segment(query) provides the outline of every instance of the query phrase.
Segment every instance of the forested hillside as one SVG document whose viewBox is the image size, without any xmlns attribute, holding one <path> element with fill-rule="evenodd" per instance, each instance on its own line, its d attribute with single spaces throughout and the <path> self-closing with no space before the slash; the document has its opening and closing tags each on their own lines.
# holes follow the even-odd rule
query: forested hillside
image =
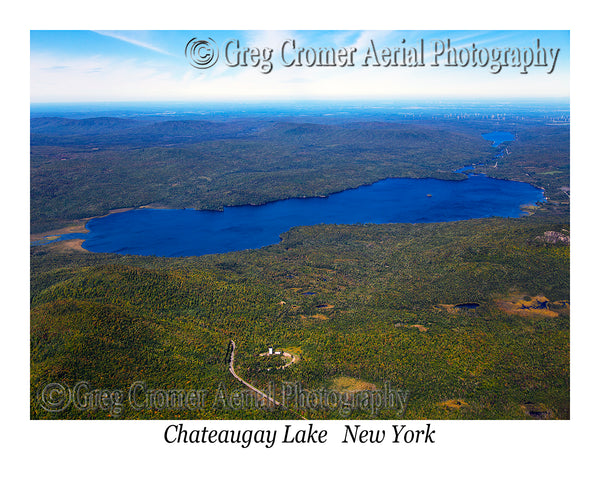
<svg viewBox="0 0 600 480">
<path fill-rule="evenodd" d="M 252 384 L 281 398 L 283 382 L 300 383 L 305 390 L 375 391 L 386 387 L 409 392 L 404 418 L 508 419 L 569 418 L 569 320 L 570 316 L 569 129 L 536 119 L 507 123 L 500 120 L 380 121 L 328 122 L 241 118 L 229 121 L 113 119 L 63 119 L 54 117 L 31 120 L 31 229 L 34 234 L 72 225 L 82 227 L 86 218 L 106 214 L 112 209 L 144 206 L 213 209 L 293 197 L 324 195 L 390 177 L 430 177 L 459 180 L 467 177 L 455 169 L 475 163 L 474 172 L 543 186 L 548 201 L 531 209 L 532 216 L 515 219 L 496 218 L 432 224 L 334 225 L 299 226 L 281 234 L 281 243 L 260 249 L 198 257 L 172 258 L 89 253 L 70 241 L 31 247 L 31 418 L 323 418 L 397 418 L 397 409 L 370 411 L 356 407 L 350 412 L 324 408 L 242 408 L 215 402 L 218 394 L 243 389 L 228 370 L 230 339 L 236 342 L 236 372 Z M 206 403 L 198 409 L 133 408 L 127 401 L 120 411 L 91 406 L 50 412 L 39 401 L 47 384 L 74 385 L 86 381 L 90 389 L 126 392 L 139 381 L 149 389 L 205 391 Z M 481 135 L 498 129 L 513 132 L 515 141 L 495 149 Z M 293 354 L 299 360 L 287 367 L 259 355 L 270 347 Z"/>
</svg>

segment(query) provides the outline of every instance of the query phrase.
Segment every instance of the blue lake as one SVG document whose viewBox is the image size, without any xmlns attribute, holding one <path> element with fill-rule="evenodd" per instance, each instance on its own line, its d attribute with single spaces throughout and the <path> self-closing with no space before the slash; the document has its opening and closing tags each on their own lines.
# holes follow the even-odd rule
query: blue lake
<svg viewBox="0 0 600 480">
<path fill-rule="evenodd" d="M 86 224 L 89 233 L 63 235 L 58 240 L 84 238 L 83 249 L 94 252 L 163 256 L 168 257 L 193 256 L 253 249 L 278 243 L 280 234 L 295 226 L 323 224 L 363 224 L 444 222 L 496 216 L 501 217 L 518 217 L 525 214 L 520 207 L 545 201 L 543 191 L 525 183 L 495 179 L 480 175 L 469 175 L 465 181 L 449 181 L 430 179 L 390 179 L 323 197 L 282 200 L 258 206 L 226 207 L 222 212 L 187 209 L 138 209 L 93 219 Z M 514 139 L 510 132 L 491 132 L 483 135 L 495 148 Z M 466 172 L 477 165 L 461 167 L 457 172 Z"/>
<path fill-rule="evenodd" d="M 186 209 L 137 209 L 90 220 L 87 224 L 88 234 L 72 234 L 61 238 L 84 238 L 83 248 L 90 251 L 173 257 L 221 253 L 256 248 L 278 243 L 280 234 L 295 226 L 321 224 L 404 223 L 442 222 L 495 216 L 516 217 L 523 216 L 522 205 L 544 201 L 543 191 L 525 183 L 493 179 L 485 176 L 473 175 L 462 181 L 448 181 L 432 179 L 387 179 L 371 185 L 348 190 L 325 197 L 282 200 L 259 206 L 228 207 L 221 212 Z"/>
<path fill-rule="evenodd" d="M 482 135 L 484 139 L 492 142 L 492 147 L 496 147 L 500 146 L 503 142 L 509 142 L 514 140 L 513 134 L 509 132 L 497 131 L 492 132 L 488 133 Z"/>
</svg>

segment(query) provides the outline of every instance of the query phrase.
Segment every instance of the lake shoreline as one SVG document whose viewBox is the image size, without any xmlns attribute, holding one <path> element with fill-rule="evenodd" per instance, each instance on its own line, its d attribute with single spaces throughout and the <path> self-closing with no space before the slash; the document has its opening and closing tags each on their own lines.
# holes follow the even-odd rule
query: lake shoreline
<svg viewBox="0 0 600 480">
<path fill-rule="evenodd" d="M 30 233 L 30 242 L 37 242 L 42 241 L 48 237 L 59 236 L 76 233 L 81 233 L 85 234 L 90 232 L 86 227 L 87 224 L 91 219 L 102 218 L 115 213 L 121 213 L 143 207 L 125 207 L 123 208 L 111 209 L 107 214 L 96 216 L 83 218 L 74 220 L 72 225 L 39 233 Z"/>
</svg>

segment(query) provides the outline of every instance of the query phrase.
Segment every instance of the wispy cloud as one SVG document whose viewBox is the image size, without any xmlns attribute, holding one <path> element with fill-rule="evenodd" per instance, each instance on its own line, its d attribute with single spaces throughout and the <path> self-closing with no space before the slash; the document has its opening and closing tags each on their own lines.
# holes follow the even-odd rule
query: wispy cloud
<svg viewBox="0 0 600 480">
<path fill-rule="evenodd" d="M 313 32 L 309 31 L 251 31 L 215 33 L 214 37 L 221 47 L 228 38 L 240 38 L 240 49 L 251 47 L 269 47 L 274 49 L 272 58 L 262 57 L 259 64 L 227 65 L 223 58 L 212 68 L 204 70 L 193 69 L 180 51 L 177 57 L 164 49 L 176 50 L 189 39 L 187 31 L 179 37 L 158 32 L 121 31 L 96 33 L 142 48 L 138 51 L 120 51 L 121 44 L 99 45 L 101 48 L 87 48 L 75 53 L 57 48 L 53 51 L 31 50 L 30 61 L 32 101 L 189 100 L 215 100 L 282 99 L 399 97 L 504 96 L 568 96 L 569 86 L 568 61 L 552 76 L 540 71 L 525 75 L 506 69 L 499 75 L 492 75 L 487 68 L 428 68 L 431 39 L 452 38 L 452 46 L 468 48 L 470 44 L 500 46 L 523 46 L 537 33 L 522 32 L 356 31 Z M 298 56 L 303 48 L 340 46 L 356 48 L 355 66 L 347 68 L 309 67 L 304 64 L 284 67 L 281 62 L 281 43 L 290 38 L 296 39 Z M 426 66 L 422 68 L 384 67 L 367 67 L 362 65 L 365 53 L 373 41 L 378 51 L 384 48 L 416 48 L 421 38 L 425 40 Z M 547 44 L 568 48 L 568 39 L 550 39 Z M 261 66 L 272 62 L 272 72 L 265 74 Z"/>
<path fill-rule="evenodd" d="M 135 33 L 126 33 L 119 31 L 95 31 L 95 33 L 105 36 L 123 41 L 128 43 L 134 45 L 162 54 L 171 56 L 175 56 L 175 55 L 165 50 L 158 47 L 147 42 L 134 37 Z"/>
</svg>

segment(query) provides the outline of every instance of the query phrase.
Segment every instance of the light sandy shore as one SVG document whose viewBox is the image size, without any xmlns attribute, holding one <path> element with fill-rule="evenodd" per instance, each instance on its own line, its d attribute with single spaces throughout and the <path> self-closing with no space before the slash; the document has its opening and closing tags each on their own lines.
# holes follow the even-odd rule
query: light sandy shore
<svg viewBox="0 0 600 480">
<path fill-rule="evenodd" d="M 43 240 L 47 237 L 55 237 L 71 233 L 86 233 L 88 232 L 85 226 L 86 221 L 82 220 L 75 225 L 70 226 L 59 229 L 34 234 L 30 234 L 30 240 L 31 242 Z"/>
<path fill-rule="evenodd" d="M 95 218 L 102 218 L 111 214 L 129 211 L 135 209 L 130 207 L 131 208 L 122 208 L 110 210 L 106 215 L 91 217 L 75 220 L 73 225 L 40 233 L 30 234 L 30 242 L 43 240 L 47 237 L 59 236 L 72 233 L 89 233 L 85 226 L 89 221 Z M 64 240 L 63 242 L 72 241 L 70 240 Z M 139 208 L 145 208 L 144 206 Z M 82 249 L 80 250 L 84 251 L 86 250 Z"/>
<path fill-rule="evenodd" d="M 82 247 L 83 239 L 71 239 L 52 243 L 47 245 L 48 248 L 56 252 L 64 253 L 71 252 L 81 252 L 90 253 Z"/>
</svg>

